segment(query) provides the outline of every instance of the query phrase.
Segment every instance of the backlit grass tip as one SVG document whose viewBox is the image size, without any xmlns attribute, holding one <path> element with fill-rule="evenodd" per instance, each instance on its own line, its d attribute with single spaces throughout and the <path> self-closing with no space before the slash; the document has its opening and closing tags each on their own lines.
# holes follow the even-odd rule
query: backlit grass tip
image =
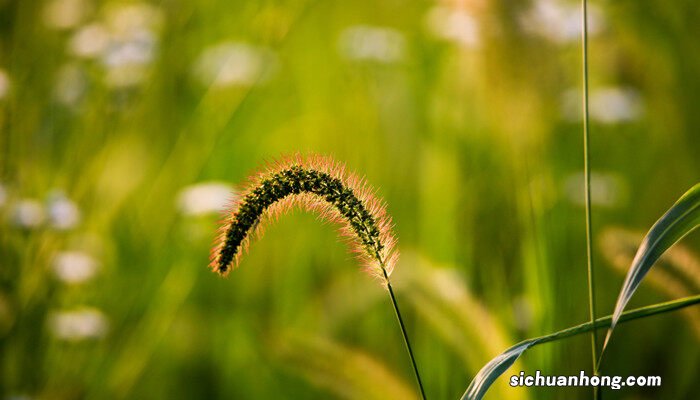
<svg viewBox="0 0 700 400">
<path fill-rule="evenodd" d="M 399 254 L 395 249 L 396 240 L 392 230 L 392 222 L 383 205 L 373 194 L 373 190 L 362 180 L 347 172 L 342 165 L 326 157 L 297 155 L 270 165 L 266 170 L 253 176 L 245 190 L 233 200 L 231 205 L 225 213 L 220 232 L 211 253 L 211 268 L 224 276 L 239 264 L 241 256 L 247 249 L 250 240 L 261 234 L 266 224 L 295 207 L 317 212 L 321 218 L 339 225 L 342 236 L 348 239 L 352 249 L 368 272 L 386 283 Z"/>
</svg>

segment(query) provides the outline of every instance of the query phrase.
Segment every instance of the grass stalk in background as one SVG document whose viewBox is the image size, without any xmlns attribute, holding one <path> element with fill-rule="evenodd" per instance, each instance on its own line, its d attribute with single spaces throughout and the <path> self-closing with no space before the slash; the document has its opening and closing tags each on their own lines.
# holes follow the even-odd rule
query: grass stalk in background
<svg viewBox="0 0 700 400">
<path fill-rule="evenodd" d="M 585 200 L 586 228 L 586 246 L 587 262 L 588 284 L 589 310 L 591 324 L 596 324 L 595 281 L 595 273 L 593 260 L 592 243 L 591 189 L 590 186 L 590 143 L 589 120 L 589 109 L 588 105 L 589 95 L 588 68 L 588 55 L 587 0 L 582 0 L 582 64 L 583 86 L 583 128 L 584 162 Z M 595 325 L 591 331 L 591 346 L 594 374 L 598 373 L 597 340 Z M 594 388 L 594 398 L 598 398 L 598 390 Z"/>
</svg>

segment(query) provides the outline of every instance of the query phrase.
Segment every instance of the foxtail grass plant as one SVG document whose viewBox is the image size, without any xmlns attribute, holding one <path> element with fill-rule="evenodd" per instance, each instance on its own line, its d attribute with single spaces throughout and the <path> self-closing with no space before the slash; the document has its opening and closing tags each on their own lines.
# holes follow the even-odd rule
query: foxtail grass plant
<svg viewBox="0 0 700 400">
<path fill-rule="evenodd" d="M 297 155 L 271 165 L 268 169 L 254 176 L 245 191 L 233 201 L 226 213 L 217 239 L 211 253 L 211 269 L 224 276 L 238 265 L 251 240 L 255 237 L 261 235 L 266 223 L 296 206 L 319 213 L 321 217 L 340 226 L 341 235 L 348 239 L 354 252 L 369 274 L 378 278 L 388 291 L 414 372 L 421 396 L 425 400 L 425 393 L 407 333 L 390 280 L 390 276 L 398 257 L 391 219 L 382 203 L 373 194 L 369 186 L 362 180 L 347 172 L 342 165 L 325 157 Z"/>
</svg>

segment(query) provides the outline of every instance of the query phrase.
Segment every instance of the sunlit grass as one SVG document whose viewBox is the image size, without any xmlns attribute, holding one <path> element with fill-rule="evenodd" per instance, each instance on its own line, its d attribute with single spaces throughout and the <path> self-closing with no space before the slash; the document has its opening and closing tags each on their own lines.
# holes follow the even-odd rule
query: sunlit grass
<svg viewBox="0 0 700 400">
<path fill-rule="evenodd" d="M 440 275 L 448 265 L 449 286 L 433 280 L 401 283 L 401 271 L 415 267 L 408 261 L 397 266 L 398 295 L 417 354 L 429 399 L 457 398 L 489 354 L 469 351 L 463 342 L 484 332 L 459 328 L 483 311 L 498 333 L 488 347 L 493 354 L 515 342 L 587 320 L 584 246 L 581 187 L 580 92 L 580 61 L 577 4 L 563 1 L 430 3 L 291 1 L 190 2 L 186 3 L 49 0 L 40 2 L 0 2 L 0 397 L 71 399 L 136 398 L 319 398 L 338 396 L 327 384 L 338 376 L 310 378 L 269 348 L 288 330 L 332 343 L 323 360 L 342 350 L 360 349 L 370 362 L 410 387 L 412 372 L 381 290 L 359 273 L 330 228 L 305 215 L 292 215 L 270 228 L 235 278 L 222 281 L 206 273 L 208 251 L 218 216 L 215 190 L 185 207 L 182 198 L 211 183 L 228 187 L 242 181 L 262 162 L 287 153 L 312 152 L 332 155 L 379 187 L 394 220 L 401 246 L 426 262 L 426 276 Z M 590 33 L 592 196 L 595 226 L 616 225 L 643 231 L 683 191 L 699 179 L 698 105 L 695 2 L 592 3 Z M 604 363 L 607 371 L 660 375 L 675 398 L 688 398 L 698 391 L 695 329 L 683 319 L 670 317 L 637 333 L 622 328 Z M 558 371 L 591 364 L 579 343 L 561 342 L 566 357 L 545 346 L 521 358 L 522 369 Z M 623 277 L 598 256 L 596 289 L 599 309 L 611 309 Z M 664 299 L 670 294 L 651 281 L 634 298 L 635 307 Z M 522 390 L 512 396 L 559 398 L 553 390 Z M 366 393 L 374 382 L 353 374 L 354 393 Z M 58 316 L 73 316 L 71 335 L 60 329 Z M 461 287 L 468 297 L 444 298 L 450 287 Z M 648 344 L 673 331 L 674 340 L 660 347 Z M 621 396 L 655 396 L 629 388 Z M 474 301 L 481 311 L 453 309 Z M 689 236 L 685 246 L 697 250 L 697 236 Z M 590 398 L 589 391 L 572 391 L 572 396 Z M 419 284 L 421 289 L 410 295 L 402 291 Z"/>
</svg>

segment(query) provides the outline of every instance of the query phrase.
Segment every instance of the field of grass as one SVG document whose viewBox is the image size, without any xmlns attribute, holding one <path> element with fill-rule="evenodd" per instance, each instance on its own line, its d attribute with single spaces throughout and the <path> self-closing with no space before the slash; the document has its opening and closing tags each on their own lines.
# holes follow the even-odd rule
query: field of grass
<svg viewBox="0 0 700 400">
<path fill-rule="evenodd" d="M 459 398 L 481 367 L 514 343 L 588 321 L 581 100 L 581 39 L 579 2 L 563 0 L 508 1 L 504 0 L 378 1 L 290 0 L 184 1 L 0 0 L 0 400 L 139 399 L 419 399 L 411 367 L 386 291 L 361 270 L 332 225 L 321 223 L 313 213 L 293 212 L 268 225 L 264 237 L 254 241 L 239 268 L 223 279 L 206 268 L 223 206 L 245 186 L 247 177 L 267 162 L 295 153 L 332 155 L 376 188 L 394 222 L 401 256 L 391 277 L 429 400 Z M 611 315 L 627 269 L 645 232 L 684 192 L 700 180 L 700 10 L 695 1 L 594 1 L 590 1 L 589 39 L 591 188 L 597 316 Z M 663 387 L 604 390 L 604 399 L 695 399 L 700 391 L 700 307 L 619 325 L 600 369 L 604 375 L 662 375 Z M 629 309 L 700 293 L 700 237 L 696 232 L 674 247 L 641 285 Z M 509 371 L 569 375 L 592 370 L 590 337 L 582 335 L 530 349 Z M 591 388 L 509 388 L 505 376 L 493 386 L 486 399 L 591 399 Z"/>
</svg>

